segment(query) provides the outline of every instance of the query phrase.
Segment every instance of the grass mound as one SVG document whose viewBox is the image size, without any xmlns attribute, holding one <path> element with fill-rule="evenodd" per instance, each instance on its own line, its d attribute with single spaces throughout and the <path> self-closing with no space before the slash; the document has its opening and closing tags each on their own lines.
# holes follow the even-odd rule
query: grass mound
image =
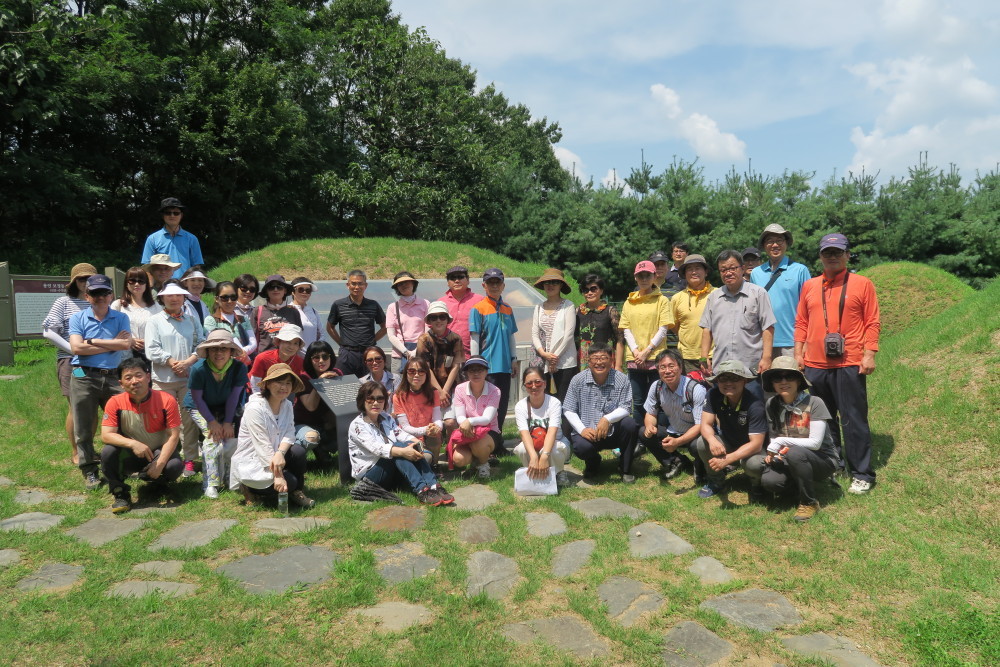
<svg viewBox="0 0 1000 667">
<path fill-rule="evenodd" d="M 975 290 L 954 276 L 940 269 L 910 262 L 892 262 L 875 266 L 860 272 L 875 284 L 879 299 L 883 336 L 892 335 L 945 310 L 972 294 Z"/>
</svg>

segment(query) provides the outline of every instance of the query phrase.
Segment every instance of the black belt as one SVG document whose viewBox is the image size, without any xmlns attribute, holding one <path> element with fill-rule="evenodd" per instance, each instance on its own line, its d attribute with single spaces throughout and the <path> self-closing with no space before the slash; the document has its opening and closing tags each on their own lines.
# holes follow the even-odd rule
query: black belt
<svg viewBox="0 0 1000 667">
<path fill-rule="evenodd" d="M 340 349 L 344 349 L 346 350 L 360 352 L 366 350 L 368 346 L 355 346 L 339 345 Z"/>
<path fill-rule="evenodd" d="M 86 373 L 95 373 L 100 375 L 109 376 L 117 376 L 117 368 L 113 369 L 106 369 L 94 367 L 78 366 L 74 366 L 74 368 L 79 368 Z"/>
</svg>

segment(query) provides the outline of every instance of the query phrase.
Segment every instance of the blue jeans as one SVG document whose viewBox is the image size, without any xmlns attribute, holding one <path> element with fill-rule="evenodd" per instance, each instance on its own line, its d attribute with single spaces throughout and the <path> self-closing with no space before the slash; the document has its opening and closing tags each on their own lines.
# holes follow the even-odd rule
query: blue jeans
<svg viewBox="0 0 1000 667">
<path fill-rule="evenodd" d="M 628 369 L 628 376 L 632 391 L 633 406 L 632 415 L 632 419 L 639 425 L 643 424 L 645 415 L 645 410 L 643 406 L 645 402 L 650 388 L 658 378 L 658 373 L 655 369 L 649 370 Z"/>
<path fill-rule="evenodd" d="M 374 464 L 363 476 L 385 489 L 390 490 L 398 487 L 404 478 L 415 495 L 425 487 L 430 487 L 436 484 L 437 480 L 428 463 L 422 458 L 416 462 L 412 462 L 404 458 L 383 459 Z"/>
</svg>

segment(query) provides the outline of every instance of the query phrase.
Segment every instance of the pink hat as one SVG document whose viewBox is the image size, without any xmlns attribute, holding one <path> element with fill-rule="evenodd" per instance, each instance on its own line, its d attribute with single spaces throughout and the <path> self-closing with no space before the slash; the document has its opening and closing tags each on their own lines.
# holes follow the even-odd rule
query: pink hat
<svg viewBox="0 0 1000 667">
<path fill-rule="evenodd" d="M 645 260 L 638 262 L 633 273 L 636 274 L 643 272 L 655 273 L 655 266 L 652 261 Z"/>
</svg>

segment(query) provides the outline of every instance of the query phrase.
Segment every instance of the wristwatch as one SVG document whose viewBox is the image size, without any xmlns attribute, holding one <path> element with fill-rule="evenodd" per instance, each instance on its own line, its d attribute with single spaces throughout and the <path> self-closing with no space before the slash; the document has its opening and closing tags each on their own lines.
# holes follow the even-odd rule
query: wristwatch
<svg viewBox="0 0 1000 667">
<path fill-rule="evenodd" d="M 87 338 L 84 342 L 88 345 L 93 345 L 93 338 Z"/>
</svg>

